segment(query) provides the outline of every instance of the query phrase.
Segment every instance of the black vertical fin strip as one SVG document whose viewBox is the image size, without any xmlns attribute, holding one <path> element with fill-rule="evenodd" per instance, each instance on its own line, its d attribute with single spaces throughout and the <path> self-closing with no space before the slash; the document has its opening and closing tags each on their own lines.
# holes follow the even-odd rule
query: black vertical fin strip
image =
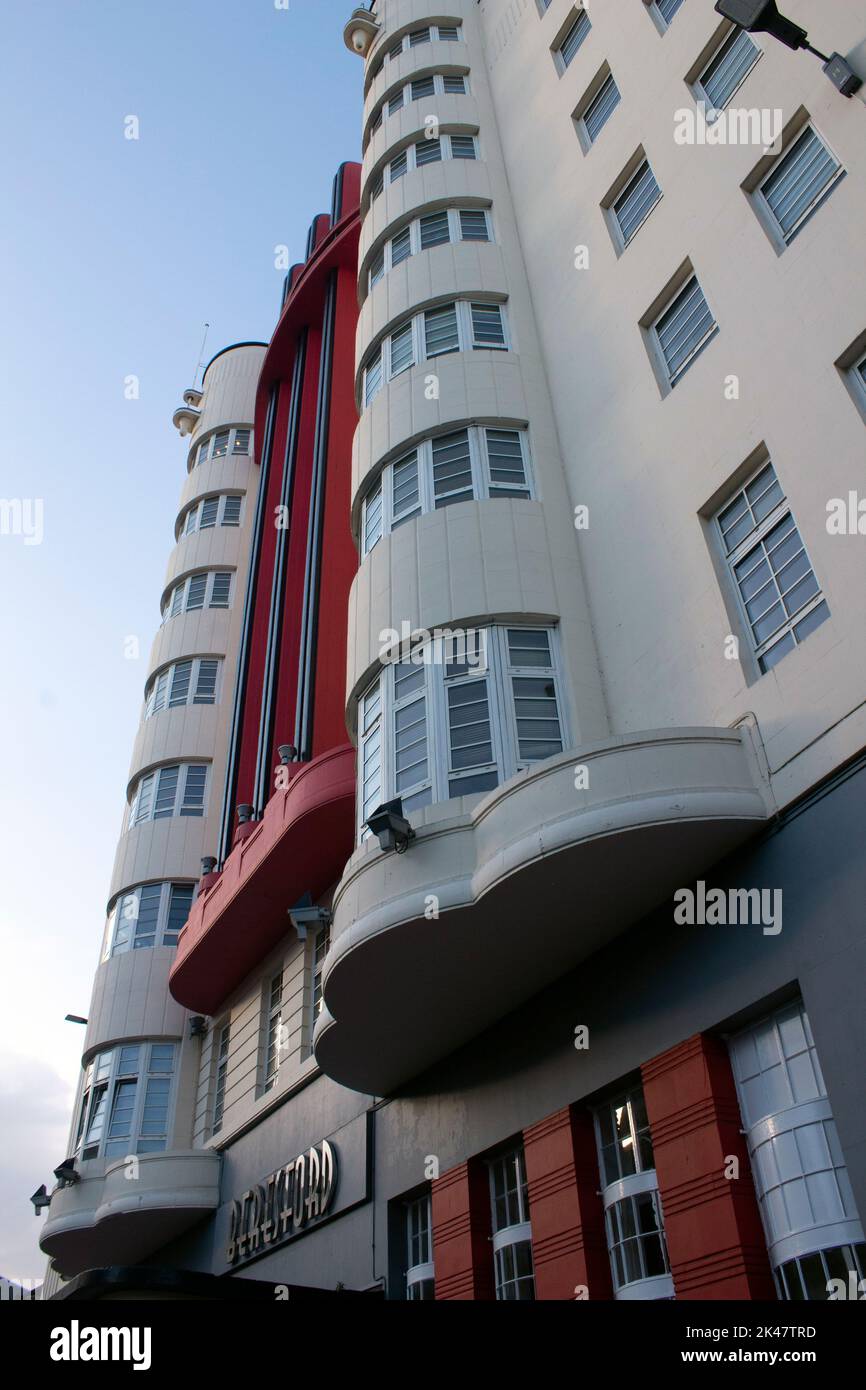
<svg viewBox="0 0 866 1390">
<path fill-rule="evenodd" d="M 315 654 L 318 626 L 327 461 L 329 438 L 337 290 L 337 270 L 332 270 L 328 277 L 325 299 L 314 445 L 311 494 L 309 514 L 298 677 L 298 698 L 296 704 L 295 743 L 300 760 L 309 760 L 312 752 L 315 681 Z"/>
<path fill-rule="evenodd" d="M 270 601 L 267 644 L 263 686 L 253 803 L 255 819 L 260 817 L 269 798 L 270 786 L 272 745 L 283 614 L 288 542 L 290 532 L 292 499 L 307 351 L 307 327 L 298 336 L 293 372 L 288 425 L 279 504 L 288 523 L 278 528 Z"/>
<path fill-rule="evenodd" d="M 249 668 L 252 621 L 259 578 L 264 512 L 270 474 L 276 416 L 279 398 L 279 382 L 270 387 L 261 457 L 259 486 L 251 538 L 249 569 L 243 611 L 240 644 L 233 699 L 225 782 L 222 803 L 218 850 L 218 861 L 220 868 L 231 850 L 235 799 L 238 775 L 238 759 L 243 706 L 245 700 Z"/>
</svg>

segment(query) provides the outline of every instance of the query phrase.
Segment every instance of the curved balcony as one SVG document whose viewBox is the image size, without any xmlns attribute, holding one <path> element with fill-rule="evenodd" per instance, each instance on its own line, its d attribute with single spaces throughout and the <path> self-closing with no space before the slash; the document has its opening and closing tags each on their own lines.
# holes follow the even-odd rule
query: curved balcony
<svg viewBox="0 0 866 1390">
<path fill-rule="evenodd" d="M 220 1155 L 214 1152 L 199 1150 L 137 1155 L 138 1177 L 131 1182 L 128 1157 L 107 1162 L 93 1160 L 81 1165 L 81 1181 L 54 1191 L 39 1245 L 64 1277 L 71 1277 L 85 1270 L 143 1260 L 215 1210 L 219 1202 Z"/>
<path fill-rule="evenodd" d="M 289 930 L 288 910 L 308 891 L 317 900 L 338 878 L 351 851 L 354 837 L 355 795 L 355 751 L 350 745 L 326 753 L 308 763 L 289 765 L 286 770 L 291 779 L 287 788 L 275 792 L 251 833 L 236 844 L 214 883 L 199 894 L 178 940 L 176 958 L 168 980 L 173 997 L 187 1007 L 210 1016 Z"/>
<path fill-rule="evenodd" d="M 482 798 L 469 813 L 454 815 L 454 803 L 429 807 L 419 815 L 415 838 L 404 854 L 385 853 L 368 840 L 353 856 L 335 895 L 332 945 L 324 972 L 324 1011 L 315 1033 L 315 1055 L 322 1069 L 341 1084 L 371 1095 L 387 1095 L 407 1083 L 607 944 L 755 832 L 768 818 L 757 762 L 747 736 L 731 729 L 687 728 L 644 732 L 574 749 L 536 764 Z M 575 765 L 587 767 L 589 788 L 576 791 Z"/>
</svg>

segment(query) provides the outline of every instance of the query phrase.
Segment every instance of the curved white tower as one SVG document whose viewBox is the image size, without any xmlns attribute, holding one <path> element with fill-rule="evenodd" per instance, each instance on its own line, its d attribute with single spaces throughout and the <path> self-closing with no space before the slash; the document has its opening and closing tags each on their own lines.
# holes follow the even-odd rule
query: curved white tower
<svg viewBox="0 0 866 1390">
<path fill-rule="evenodd" d="M 92 996 L 65 1178 L 54 1191 L 40 1243 L 53 1262 L 50 1284 L 88 1268 L 139 1261 L 217 1206 L 219 1155 L 193 1148 L 195 1092 L 201 1044 L 199 1026 L 169 994 L 168 979 L 176 942 L 201 876 L 217 843 L 258 472 L 253 454 L 253 403 L 265 345 L 250 343 L 226 348 L 208 364 L 200 391 L 188 391 L 174 422 L 190 442 L 186 477 L 174 526 L 174 544 L 160 598 L 162 622 L 150 652 L 140 724 L 133 747 L 122 830 L 110 884 L 107 921 Z"/>
<path fill-rule="evenodd" d="M 360 418 L 354 441 L 352 518 L 361 558 L 350 602 L 347 717 L 358 743 L 358 847 L 337 889 L 315 1056 L 332 1078 L 362 1091 L 386 1095 L 576 964 L 701 866 L 762 824 L 767 811 L 747 744 L 740 732 L 719 728 L 640 730 L 625 738 L 609 720 L 583 572 L 580 540 L 586 508 L 573 486 L 575 460 L 563 456 L 534 307 L 489 78 L 491 56 L 477 0 L 378 0 L 372 13 L 356 10 L 344 30 L 347 45 L 366 56 L 356 389 Z M 395 859 L 393 834 L 364 829 L 371 814 L 397 800 L 413 831 L 410 853 Z M 626 841 L 643 856 L 639 873 L 622 852 Z"/>
</svg>

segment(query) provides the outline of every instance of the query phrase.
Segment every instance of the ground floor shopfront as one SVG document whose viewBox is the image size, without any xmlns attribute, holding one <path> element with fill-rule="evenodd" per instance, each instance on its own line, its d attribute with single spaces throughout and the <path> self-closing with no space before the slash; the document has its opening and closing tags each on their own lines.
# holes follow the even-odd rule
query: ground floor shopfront
<svg viewBox="0 0 866 1390">
<path fill-rule="evenodd" d="M 393 1097 L 361 1096 L 316 1073 L 263 1118 L 222 1141 L 221 1203 L 215 1214 L 147 1263 L 268 1284 L 384 1291 L 390 1299 L 816 1299 L 851 1296 L 866 1273 L 861 1215 L 866 1211 L 866 1112 L 862 1063 L 866 1042 L 863 983 L 866 978 L 866 882 L 861 829 L 866 817 L 866 770 L 855 765 L 815 792 L 692 888 L 700 922 L 669 902 L 576 970 Z M 581 884 L 560 908 L 580 925 Z M 711 890 L 740 912 L 709 909 Z"/>
</svg>

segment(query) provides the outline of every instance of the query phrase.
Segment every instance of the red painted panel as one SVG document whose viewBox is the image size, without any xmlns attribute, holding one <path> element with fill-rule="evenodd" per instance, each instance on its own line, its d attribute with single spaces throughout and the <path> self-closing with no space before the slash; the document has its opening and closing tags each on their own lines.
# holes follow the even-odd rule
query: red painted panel
<svg viewBox="0 0 866 1390">
<path fill-rule="evenodd" d="M 603 1206 L 599 1191 L 599 1175 L 596 1144 L 591 1113 L 577 1106 L 560 1110 L 523 1132 L 523 1138 L 529 1199 L 536 1300 L 612 1299 L 613 1293 L 605 1233 Z"/>
<path fill-rule="evenodd" d="M 290 929 L 287 912 L 308 890 L 316 901 L 338 877 L 354 842 L 355 749 L 344 746 L 308 763 L 289 766 L 289 786 L 274 793 L 257 825 L 235 845 L 219 875 L 209 876 L 211 885 L 202 887 L 180 936 L 169 982 L 173 997 L 192 1010 L 213 1016 L 227 996 Z"/>
<path fill-rule="evenodd" d="M 493 1300 L 495 1296 L 491 1239 L 491 1218 L 488 1173 L 481 1160 L 469 1159 L 432 1182 L 432 1223 L 435 1296 L 436 1300 Z"/>
<path fill-rule="evenodd" d="M 645 1100 L 651 1131 L 671 1269 L 677 1299 L 776 1300 L 776 1296 L 741 1123 L 734 1079 L 725 1045 L 713 1036 L 698 1034 L 642 1066 Z M 739 1178 L 725 1178 L 725 1169 L 731 1156 L 739 1160 Z"/>
</svg>

